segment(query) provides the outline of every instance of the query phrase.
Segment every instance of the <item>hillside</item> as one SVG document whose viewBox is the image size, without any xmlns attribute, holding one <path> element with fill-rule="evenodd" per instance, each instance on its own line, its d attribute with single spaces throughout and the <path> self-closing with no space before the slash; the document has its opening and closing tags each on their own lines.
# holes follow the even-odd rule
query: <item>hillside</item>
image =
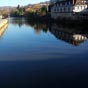
<svg viewBox="0 0 88 88">
<path fill-rule="evenodd" d="M 44 6 L 48 7 L 48 6 L 50 2 L 48 1 L 44 2 L 42 2 L 35 4 L 30 4 L 26 6 L 25 5 L 25 10 L 28 11 L 33 11 L 34 12 L 38 10 L 42 7 Z"/>
<path fill-rule="evenodd" d="M 47 2 L 42 2 L 35 4 L 29 4 L 25 6 L 20 6 L 20 8 L 24 8 L 25 12 L 23 13 L 28 12 L 34 12 L 38 11 L 44 6 L 48 7 L 49 3 L 49 1 L 45 1 Z M 8 15 L 10 12 L 11 14 L 15 12 L 16 12 L 17 8 L 17 5 L 16 7 L 8 6 L 2 6 L 4 7 L 0 7 L 0 14 L 5 16 L 9 16 Z"/>
</svg>

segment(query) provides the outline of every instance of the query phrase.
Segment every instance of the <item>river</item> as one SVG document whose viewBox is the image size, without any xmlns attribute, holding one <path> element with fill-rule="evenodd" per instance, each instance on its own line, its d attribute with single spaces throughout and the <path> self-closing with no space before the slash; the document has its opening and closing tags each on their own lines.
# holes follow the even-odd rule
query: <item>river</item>
<svg viewBox="0 0 88 88">
<path fill-rule="evenodd" d="M 73 29 L 65 28 L 63 24 L 63 26 L 59 26 L 55 24 L 51 25 L 42 24 L 38 23 L 27 23 L 26 20 L 19 18 L 10 18 L 8 26 L 4 31 L 3 33 L 0 33 L 0 84 L 2 87 L 0 88 L 8 88 L 6 87 L 19 88 L 23 87 L 26 88 L 63 88 L 67 87 L 71 88 L 82 87 L 86 86 L 88 81 L 88 37 L 88 33 L 84 31 L 83 33 L 82 31 L 72 28 Z"/>
</svg>

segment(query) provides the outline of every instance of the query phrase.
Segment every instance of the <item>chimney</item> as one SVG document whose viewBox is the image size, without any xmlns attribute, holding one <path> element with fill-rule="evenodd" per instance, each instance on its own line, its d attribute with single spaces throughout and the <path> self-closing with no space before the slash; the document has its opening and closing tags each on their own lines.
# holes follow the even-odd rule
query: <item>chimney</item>
<svg viewBox="0 0 88 88">
<path fill-rule="evenodd" d="M 74 0 L 73 1 L 73 6 L 74 4 Z"/>
</svg>

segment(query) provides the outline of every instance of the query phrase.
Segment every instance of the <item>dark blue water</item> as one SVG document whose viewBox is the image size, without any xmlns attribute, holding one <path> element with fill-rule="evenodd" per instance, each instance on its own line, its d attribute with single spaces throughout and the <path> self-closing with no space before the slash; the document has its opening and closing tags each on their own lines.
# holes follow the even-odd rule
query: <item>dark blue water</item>
<svg viewBox="0 0 88 88">
<path fill-rule="evenodd" d="M 83 88 L 87 87 L 88 79 L 88 47 L 87 32 L 80 32 L 80 30 L 70 29 L 61 27 L 57 27 L 56 25 L 52 25 L 48 27 L 47 25 L 43 24 L 28 23 L 23 19 L 10 19 L 7 29 L 4 32 L 2 36 L 1 34 L 0 41 L 0 84 L 1 88 L 26 88 L 68 88 L 74 88 L 83 87 Z M 79 34 L 84 37 L 83 38 L 78 40 L 79 41 L 74 40 L 72 36 L 75 34 Z M 84 38 L 85 36 L 85 40 Z"/>
</svg>

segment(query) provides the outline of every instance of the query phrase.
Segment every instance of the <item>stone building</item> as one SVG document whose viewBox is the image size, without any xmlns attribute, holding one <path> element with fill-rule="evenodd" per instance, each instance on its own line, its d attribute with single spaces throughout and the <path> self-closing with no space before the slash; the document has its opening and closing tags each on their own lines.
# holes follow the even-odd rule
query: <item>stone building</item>
<svg viewBox="0 0 88 88">
<path fill-rule="evenodd" d="M 49 10 L 51 14 L 51 17 L 55 19 L 57 19 L 59 17 L 71 17 L 76 14 L 82 13 L 86 13 L 87 11 L 87 1 L 85 0 L 54 0 L 56 1 L 52 0 L 51 0 L 52 4 Z"/>
</svg>

